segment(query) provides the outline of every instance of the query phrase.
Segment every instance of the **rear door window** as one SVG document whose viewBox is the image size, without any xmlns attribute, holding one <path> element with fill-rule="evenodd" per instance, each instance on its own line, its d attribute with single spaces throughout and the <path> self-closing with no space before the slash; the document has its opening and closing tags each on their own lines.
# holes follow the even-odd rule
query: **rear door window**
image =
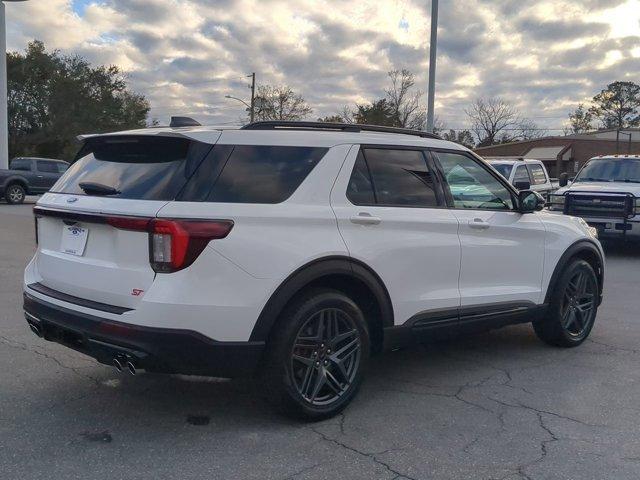
<svg viewBox="0 0 640 480">
<path fill-rule="evenodd" d="M 364 157 L 370 173 L 377 205 L 391 206 L 434 207 L 439 205 L 434 176 L 427 164 L 425 154 L 419 150 L 398 150 L 382 148 L 364 148 Z"/>
<path fill-rule="evenodd" d="M 88 139 L 78 154 L 77 159 L 51 189 L 52 192 L 63 193 L 86 194 L 81 184 L 95 184 L 112 189 L 118 193 L 108 194 L 110 198 L 157 200 L 173 200 L 213 146 L 183 138 L 153 136 L 110 136 Z"/>
<path fill-rule="evenodd" d="M 42 173 L 55 173 L 55 174 L 59 173 L 58 166 L 58 162 L 54 162 L 41 160 L 37 160 L 36 163 L 37 170 Z"/>
<path fill-rule="evenodd" d="M 361 149 L 360 150 L 351 176 L 347 191 L 347 197 L 354 205 L 368 205 L 375 204 L 376 202 L 370 173 L 363 154 Z"/>
</svg>

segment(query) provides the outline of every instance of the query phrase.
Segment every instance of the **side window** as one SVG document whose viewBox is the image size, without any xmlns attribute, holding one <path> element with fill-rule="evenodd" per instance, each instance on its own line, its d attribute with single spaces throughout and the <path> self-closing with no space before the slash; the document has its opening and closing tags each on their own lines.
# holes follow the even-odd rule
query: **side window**
<svg viewBox="0 0 640 480">
<path fill-rule="evenodd" d="M 361 149 L 357 157 L 347 190 L 347 198 L 356 205 L 367 205 L 376 203 L 373 187 L 369 170 Z"/>
<path fill-rule="evenodd" d="M 46 173 L 59 173 L 57 165 L 57 162 L 41 161 L 39 160 L 35 163 L 37 163 L 37 169 L 39 172 Z"/>
<path fill-rule="evenodd" d="M 16 159 L 12 161 L 11 160 L 10 168 L 11 170 L 24 171 L 31 171 L 31 160 L 23 159 Z"/>
<path fill-rule="evenodd" d="M 287 146 L 257 146 L 239 145 L 234 147 L 232 152 L 209 194 L 207 200 L 213 202 L 236 203 L 264 203 L 273 204 L 282 202 L 289 198 L 320 160 L 327 152 L 326 148 L 299 147 Z"/>
<path fill-rule="evenodd" d="M 396 206 L 434 207 L 438 205 L 434 182 L 434 177 L 427 164 L 424 154 L 418 150 L 401 150 L 368 148 L 363 151 L 371 176 L 376 198 L 378 205 Z"/>
<path fill-rule="evenodd" d="M 526 166 L 524 165 L 519 165 L 514 173 L 514 177 L 513 182 L 524 181 L 531 182 L 530 176 Z"/>
<path fill-rule="evenodd" d="M 544 170 L 542 166 L 537 164 L 530 164 L 529 167 L 533 181 L 532 183 L 535 185 L 539 185 L 544 184 L 548 181 Z"/>
<path fill-rule="evenodd" d="M 58 162 L 56 163 L 57 173 L 65 173 L 69 166 L 68 164 L 60 162 Z"/>
<path fill-rule="evenodd" d="M 512 210 L 514 206 L 513 198 L 509 189 L 477 162 L 465 155 L 453 153 L 436 152 L 436 156 L 442 167 L 454 204 L 454 208 L 470 209 Z"/>
</svg>

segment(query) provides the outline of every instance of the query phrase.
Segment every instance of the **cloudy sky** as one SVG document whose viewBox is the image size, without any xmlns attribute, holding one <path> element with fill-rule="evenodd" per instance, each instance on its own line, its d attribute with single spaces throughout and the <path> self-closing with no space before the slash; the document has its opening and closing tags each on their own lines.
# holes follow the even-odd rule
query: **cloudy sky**
<svg viewBox="0 0 640 480">
<path fill-rule="evenodd" d="M 246 74 L 256 71 L 258 83 L 287 84 L 303 95 L 314 109 L 313 118 L 334 113 L 346 104 L 366 101 L 382 96 L 388 70 L 406 68 L 413 71 L 426 91 L 428 61 L 430 0 L 35 0 L 7 5 L 8 50 L 22 50 L 34 37 L 63 52 L 83 55 L 95 63 L 117 64 L 127 72 L 132 89 L 149 97 L 152 107 L 151 116 L 164 122 L 172 114 L 187 114 L 207 123 L 234 122 L 243 114 L 242 105 L 224 98 L 225 94 L 248 98 Z M 613 80 L 640 81 L 640 0 L 557 0 L 535 1 L 513 0 L 442 0 L 440 6 L 436 101 L 436 115 L 449 127 L 458 129 L 467 126 L 464 109 L 475 97 L 500 96 L 516 104 L 527 117 L 558 134 L 569 112 Z"/>
</svg>

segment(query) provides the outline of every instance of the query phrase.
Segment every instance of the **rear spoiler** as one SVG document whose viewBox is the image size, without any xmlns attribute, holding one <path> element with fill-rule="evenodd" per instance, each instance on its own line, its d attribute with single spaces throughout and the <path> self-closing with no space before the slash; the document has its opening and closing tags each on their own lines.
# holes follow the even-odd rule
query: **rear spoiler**
<svg viewBox="0 0 640 480">
<path fill-rule="evenodd" d="M 126 132 L 119 132 L 100 134 L 88 134 L 78 135 L 76 138 L 78 142 L 82 143 L 89 139 L 96 138 L 107 138 L 111 136 L 124 136 L 128 135 L 137 136 L 158 136 L 183 138 L 209 144 L 215 144 L 218 140 L 222 132 L 221 130 L 217 130 L 209 128 L 205 129 L 191 129 L 187 131 L 177 131 L 168 128 L 156 129 L 146 129 L 134 130 Z"/>
</svg>

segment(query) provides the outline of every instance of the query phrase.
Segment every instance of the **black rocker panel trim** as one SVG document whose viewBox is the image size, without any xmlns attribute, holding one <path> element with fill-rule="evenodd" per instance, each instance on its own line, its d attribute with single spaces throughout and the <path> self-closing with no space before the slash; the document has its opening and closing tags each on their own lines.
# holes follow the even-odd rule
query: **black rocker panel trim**
<svg viewBox="0 0 640 480">
<path fill-rule="evenodd" d="M 460 334 L 493 329 L 508 325 L 533 321 L 541 316 L 546 310 L 546 304 L 540 305 L 525 301 L 526 302 L 503 302 L 425 311 L 414 315 L 402 325 L 386 328 L 384 332 L 384 349 L 399 348 L 420 341 L 435 340 Z"/>
<path fill-rule="evenodd" d="M 276 320 L 286 305 L 294 296 L 299 291 L 314 281 L 324 277 L 337 274 L 350 276 L 364 283 L 373 294 L 381 308 L 383 327 L 393 327 L 393 310 L 391 300 L 387 290 L 382 281 L 370 268 L 358 261 L 348 257 L 332 256 L 316 260 L 299 268 L 286 279 L 271 296 L 262 311 L 251 333 L 250 341 L 266 341 Z"/>
</svg>

